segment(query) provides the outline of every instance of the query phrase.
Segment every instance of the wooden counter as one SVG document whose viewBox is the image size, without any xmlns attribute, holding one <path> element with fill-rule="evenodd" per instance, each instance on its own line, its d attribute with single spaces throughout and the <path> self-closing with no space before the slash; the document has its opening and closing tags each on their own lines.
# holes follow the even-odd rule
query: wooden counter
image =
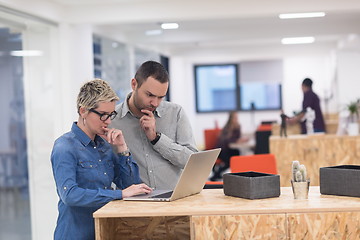
<svg viewBox="0 0 360 240">
<path fill-rule="evenodd" d="M 109 203 L 94 213 L 96 233 L 96 239 L 208 239 L 337 239 L 360 239 L 360 198 L 320 195 L 318 187 L 311 187 L 308 200 L 294 200 L 291 187 L 281 188 L 281 194 L 279 198 L 273 198 L 253 200 L 225 196 L 222 189 L 205 189 L 199 194 L 171 202 L 140 202 L 114 201 Z"/>
<path fill-rule="evenodd" d="M 271 136 L 269 140 L 270 153 L 275 155 L 277 162 L 277 167 L 281 182 L 281 186 L 290 186 L 291 172 L 292 161 L 299 160 L 301 164 L 305 165 L 307 169 L 308 175 L 310 177 L 311 185 L 315 186 L 319 186 L 319 168 L 330 166 L 352 164 L 360 164 L 360 136 L 342 136 L 323 134 L 317 134 L 313 135 L 293 135 L 286 138 L 282 138 L 278 136 Z"/>
<path fill-rule="evenodd" d="M 338 125 L 338 121 L 336 120 L 326 120 L 325 123 L 326 133 L 329 134 L 336 134 L 337 132 Z M 292 135 L 296 135 L 301 134 L 301 125 L 299 124 L 294 124 L 292 125 L 287 125 L 287 134 L 288 136 Z M 280 124 L 275 123 L 273 124 L 272 125 L 272 135 L 275 136 L 279 136 L 280 134 Z"/>
<path fill-rule="evenodd" d="M 299 124 L 295 124 L 291 125 L 287 125 L 286 131 L 287 129 L 287 134 L 288 136 L 292 135 L 296 135 L 301 134 L 301 125 Z M 281 127 L 280 124 L 274 123 L 272 125 L 272 131 L 271 135 L 275 136 L 279 136 L 280 135 L 280 131 Z"/>
</svg>

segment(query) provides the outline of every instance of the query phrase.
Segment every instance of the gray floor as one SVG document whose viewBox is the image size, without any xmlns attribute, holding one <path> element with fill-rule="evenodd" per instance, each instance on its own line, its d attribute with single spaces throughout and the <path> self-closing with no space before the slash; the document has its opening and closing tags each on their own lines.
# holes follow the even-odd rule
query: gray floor
<svg viewBox="0 0 360 240">
<path fill-rule="evenodd" d="M 7 188 L 0 188 L 0 239 L 19 240 L 31 240 L 31 229 L 30 210 L 29 197 L 27 189 Z"/>
</svg>

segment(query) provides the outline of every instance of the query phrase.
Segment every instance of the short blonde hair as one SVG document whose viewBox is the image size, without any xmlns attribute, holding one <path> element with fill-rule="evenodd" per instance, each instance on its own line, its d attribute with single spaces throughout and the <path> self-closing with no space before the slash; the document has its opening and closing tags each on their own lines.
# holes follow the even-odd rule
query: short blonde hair
<svg viewBox="0 0 360 240">
<path fill-rule="evenodd" d="M 87 109 L 87 110 L 97 108 L 99 103 L 104 102 L 108 102 L 117 101 L 120 99 L 117 95 L 107 82 L 101 79 L 96 79 L 92 80 L 85 83 L 80 89 L 80 91 L 77 98 L 77 107 L 78 113 L 81 106 L 82 107 L 83 107 Z"/>
</svg>

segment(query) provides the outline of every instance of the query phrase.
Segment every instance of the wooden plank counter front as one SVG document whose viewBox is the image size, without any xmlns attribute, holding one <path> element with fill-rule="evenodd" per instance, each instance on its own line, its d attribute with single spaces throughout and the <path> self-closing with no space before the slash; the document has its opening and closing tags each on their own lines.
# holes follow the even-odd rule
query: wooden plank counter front
<svg viewBox="0 0 360 240">
<path fill-rule="evenodd" d="M 277 167 L 281 182 L 281 186 L 290 186 L 292 161 L 297 160 L 306 166 L 308 175 L 312 186 L 319 186 L 319 167 L 325 167 L 339 165 L 356 164 L 360 165 L 360 136 L 342 136 L 323 134 L 317 134 L 313 135 L 293 135 L 286 138 L 282 138 L 278 136 L 271 136 L 269 142 L 270 153 L 275 155 L 277 162 Z"/>
<path fill-rule="evenodd" d="M 170 202 L 148 202 L 114 201 L 109 203 L 94 213 L 96 234 L 96 239 L 183 239 L 205 240 L 216 239 L 341 239 L 360 239 L 360 198 L 321 195 L 318 187 L 310 187 L 309 198 L 305 200 L 295 200 L 290 187 L 281 188 L 281 197 L 255 200 L 249 200 L 240 198 L 225 196 L 222 189 L 207 189 L 196 195 Z"/>
</svg>

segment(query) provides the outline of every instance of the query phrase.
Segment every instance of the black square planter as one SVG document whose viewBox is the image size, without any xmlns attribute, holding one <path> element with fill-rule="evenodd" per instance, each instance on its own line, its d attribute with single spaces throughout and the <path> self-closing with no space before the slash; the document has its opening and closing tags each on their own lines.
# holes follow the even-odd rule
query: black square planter
<svg viewBox="0 0 360 240">
<path fill-rule="evenodd" d="M 340 166 L 324 167 L 320 168 L 320 194 L 335 195 L 356 197 L 360 197 L 360 189 L 359 185 L 360 181 L 360 166 L 356 165 L 338 165 Z"/>
<path fill-rule="evenodd" d="M 250 199 L 258 199 L 276 197 L 280 197 L 280 176 L 278 175 L 269 174 L 257 172 L 241 172 L 237 173 L 228 173 L 223 175 L 223 187 L 225 195 L 243 198 Z"/>
</svg>

